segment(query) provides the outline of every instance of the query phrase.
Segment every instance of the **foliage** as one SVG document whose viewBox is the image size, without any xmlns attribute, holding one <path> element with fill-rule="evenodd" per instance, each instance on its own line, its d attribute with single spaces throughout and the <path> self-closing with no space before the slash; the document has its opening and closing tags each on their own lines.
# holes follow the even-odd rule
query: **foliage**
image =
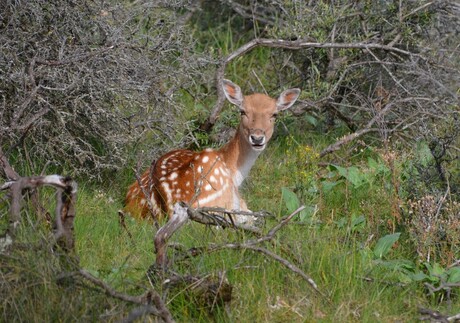
<svg viewBox="0 0 460 323">
<path fill-rule="evenodd" d="M 123 2 L 116 6 L 109 3 L 85 1 L 76 3 L 64 1 L 53 1 L 45 4 L 41 1 L 1 1 L 0 40 L 2 44 L 2 53 L 0 61 L 0 93 L 2 100 L 0 116 L 0 133 L 3 151 L 23 169 L 26 161 L 32 173 L 40 172 L 46 161 L 75 174 L 85 174 L 92 178 L 101 178 L 101 171 L 119 169 L 127 162 L 127 149 L 131 149 L 141 138 L 150 136 L 150 144 L 164 142 L 165 136 L 175 144 L 179 123 L 175 121 L 183 108 L 172 95 L 178 87 L 186 88 L 203 64 L 195 54 L 190 53 L 185 49 L 193 47 L 193 40 L 187 32 L 176 10 L 188 8 L 186 3 L 178 2 L 171 6 L 161 1 Z"/>
</svg>

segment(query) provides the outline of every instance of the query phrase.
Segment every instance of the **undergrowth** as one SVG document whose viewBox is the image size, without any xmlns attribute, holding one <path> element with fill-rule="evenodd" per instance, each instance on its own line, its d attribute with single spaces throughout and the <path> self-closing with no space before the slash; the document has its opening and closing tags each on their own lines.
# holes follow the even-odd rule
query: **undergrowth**
<svg viewBox="0 0 460 323">
<path fill-rule="evenodd" d="M 242 192 L 252 210 L 266 209 L 280 219 L 302 203 L 308 207 L 277 235 L 270 249 L 282 255 L 311 275 L 328 299 L 318 295 L 295 273 L 258 253 L 244 251 L 226 250 L 180 261 L 180 254 L 170 254 L 175 270 L 184 275 L 224 275 L 233 288 L 232 300 L 228 306 L 210 309 L 189 293 L 187 288 L 169 291 L 165 295 L 165 303 L 178 321 L 242 321 L 265 322 L 290 321 L 294 322 L 315 321 L 335 322 L 374 321 L 410 321 L 417 317 L 419 307 L 434 308 L 451 313 L 459 311 L 458 290 L 445 284 L 458 282 L 460 275 L 457 267 L 441 262 L 429 262 L 417 256 L 417 247 L 413 243 L 413 232 L 395 217 L 391 205 L 402 201 L 395 198 L 390 176 L 403 172 L 405 160 L 396 156 L 398 170 L 392 171 L 379 150 L 369 148 L 352 165 L 320 164 L 316 154 L 327 142 L 310 131 L 301 133 L 294 131 L 273 141 L 256 164 Z M 111 298 L 89 284 L 67 277 L 76 265 L 61 254 L 46 247 L 47 227 L 28 212 L 21 229 L 21 242 L 11 254 L 1 258 L 3 320 L 64 321 L 76 319 L 95 320 L 116 320 L 124 317 L 133 306 Z M 126 228 L 120 226 L 117 211 L 121 206 L 122 195 L 117 186 L 106 188 L 80 185 L 75 225 L 76 251 L 80 266 L 121 292 L 137 295 L 152 287 L 161 292 L 161 284 L 150 281 L 146 271 L 155 261 L 153 242 L 154 227 L 151 222 L 126 219 Z M 173 241 L 187 249 L 216 244 L 245 241 L 253 237 L 230 230 L 219 230 L 189 223 L 173 236 Z M 267 231 L 275 223 L 270 219 L 264 226 Z M 428 284 L 439 290 L 429 290 Z"/>
</svg>

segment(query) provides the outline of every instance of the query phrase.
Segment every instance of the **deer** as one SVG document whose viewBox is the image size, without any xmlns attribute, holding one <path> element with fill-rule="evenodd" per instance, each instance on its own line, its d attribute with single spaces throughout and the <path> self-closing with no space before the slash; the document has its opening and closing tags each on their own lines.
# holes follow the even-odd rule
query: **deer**
<svg viewBox="0 0 460 323">
<path fill-rule="evenodd" d="M 159 158 L 129 187 L 126 197 L 124 211 L 136 218 L 143 219 L 150 216 L 154 219 L 160 219 L 165 216 L 172 217 L 175 202 L 184 202 L 193 208 L 204 207 L 217 207 L 230 210 L 251 212 L 238 190 L 250 171 L 259 156 L 266 147 L 274 132 L 275 121 L 279 113 L 291 107 L 297 100 L 301 91 L 297 87 L 283 91 L 277 99 L 264 94 L 258 93 L 244 96 L 240 87 L 228 79 L 223 79 L 222 85 L 224 94 L 228 101 L 239 109 L 240 115 L 240 122 L 236 133 L 232 139 L 221 148 L 216 150 L 208 148 L 198 152 L 183 149 L 170 151 Z M 233 220 L 239 224 L 252 223 L 254 217 L 243 215 L 236 215 Z"/>
</svg>

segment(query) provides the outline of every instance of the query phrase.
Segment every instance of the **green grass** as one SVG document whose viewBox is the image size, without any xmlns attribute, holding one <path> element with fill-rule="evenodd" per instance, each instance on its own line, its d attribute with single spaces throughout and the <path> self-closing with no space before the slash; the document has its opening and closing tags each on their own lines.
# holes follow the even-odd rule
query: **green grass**
<svg viewBox="0 0 460 323">
<path fill-rule="evenodd" d="M 327 299 L 320 296 L 297 274 L 263 255 L 247 250 L 225 250 L 181 261 L 173 253 L 169 253 L 173 270 L 185 275 L 214 276 L 224 272 L 233 288 L 233 299 L 226 310 L 218 307 L 211 311 L 190 295 L 185 288 L 169 291 L 165 296 L 166 304 L 178 321 L 261 322 L 357 322 L 371 322 L 416 321 L 419 307 L 435 308 L 448 313 L 458 312 L 460 308 L 455 294 L 449 308 L 446 302 L 438 303 L 428 296 L 421 282 L 400 283 L 400 272 L 379 265 L 372 251 L 378 239 L 392 231 L 387 221 L 392 220 L 390 209 L 392 195 L 386 184 L 387 177 L 374 175 L 368 169 L 366 158 L 356 161 L 362 176 L 370 176 L 369 184 L 357 187 L 337 176 L 330 179 L 340 182 L 331 191 L 322 191 L 320 181 L 329 173 L 323 168 L 310 165 L 308 169 L 317 171 L 313 180 L 303 184 L 291 161 L 304 155 L 291 155 L 298 150 L 292 147 L 290 157 L 286 152 L 286 137 L 281 136 L 274 140 L 258 161 L 242 192 L 252 210 L 266 209 L 279 218 L 288 213 L 281 195 L 281 187 L 298 188 L 316 183 L 317 191 L 303 187 L 302 197 L 319 208 L 312 222 L 293 221 L 279 232 L 272 244 L 265 246 L 295 264 L 313 278 Z M 7 285 L 14 289 L 1 304 L 8 312 L 2 319 L 23 320 L 32 319 L 42 321 L 70 320 L 74 318 L 93 320 L 107 319 L 112 320 L 125 317 L 133 306 L 110 298 L 88 284 L 60 283 L 55 278 L 69 269 L 60 256 L 40 247 L 48 228 L 40 225 L 32 231 L 28 223 L 36 220 L 24 221 L 20 240 L 32 247 L 17 250 L 3 261 L 3 294 Z M 109 190 L 84 184 L 80 186 L 75 224 L 76 248 L 80 266 L 120 291 L 138 296 L 151 287 L 161 291 L 161 285 L 152 285 L 145 272 L 155 261 L 153 242 L 155 230 L 151 222 L 126 219 L 127 227 L 133 238 L 120 226 L 117 212 L 122 206 L 122 185 L 113 184 Z M 174 235 L 171 240 L 188 248 L 248 240 L 253 237 L 230 230 L 218 230 L 190 222 Z M 382 260 L 411 259 L 414 253 L 411 244 L 402 239 Z M 294 133 L 299 148 L 316 143 L 308 152 L 312 154 L 328 143 L 322 139 L 316 140 L 314 132 Z M 275 224 L 277 220 L 268 220 L 265 231 Z M 357 224 L 353 220 L 360 216 L 365 219 Z"/>
<path fill-rule="evenodd" d="M 313 278 L 327 298 L 320 297 L 302 278 L 279 263 L 260 254 L 249 250 L 225 250 L 179 261 L 180 254 L 170 251 L 171 269 L 181 274 L 208 277 L 224 273 L 233 288 L 233 299 L 226 309 L 219 307 L 209 310 L 184 287 L 167 291 L 162 290 L 161 284 L 152 282 L 147 277 L 147 270 L 155 261 L 153 238 L 156 230 L 151 222 L 126 218 L 127 229 L 132 237 L 120 226 L 117 212 L 121 207 L 129 172 L 112 181 L 109 188 L 100 185 L 80 183 L 75 224 L 76 248 L 80 266 L 118 290 L 133 295 L 139 295 L 152 288 L 165 293 L 165 301 L 177 321 L 217 322 L 317 322 L 373 322 L 416 321 L 419 307 L 437 309 L 445 313 L 459 312 L 458 291 L 453 293 L 451 303 L 428 296 L 422 281 L 409 281 L 402 279 L 402 272 L 385 265 L 392 261 L 411 260 L 420 268 L 413 245 L 404 231 L 400 239 L 380 260 L 373 253 L 377 240 L 393 231 L 395 221 L 390 206 L 395 202 L 389 174 L 375 152 L 355 156 L 352 166 L 358 169 L 344 177 L 333 167 L 318 167 L 316 154 L 339 134 L 320 136 L 306 127 L 301 131 L 292 130 L 290 134 L 282 134 L 279 126 L 278 134 L 257 162 L 242 190 L 243 195 L 252 210 L 268 210 L 276 216 L 265 224 L 264 230 L 268 231 L 280 217 L 289 214 L 280 189 L 285 187 L 295 191 L 301 202 L 318 207 L 314 218 L 304 222 L 295 219 L 278 233 L 272 243 L 265 246 L 297 266 Z M 1 258 L 3 321 L 37 320 L 41 321 L 122 319 L 134 306 L 111 298 L 89 284 L 70 279 L 62 283 L 57 277 L 74 270 L 65 257 L 44 247 L 50 227 L 37 222 L 32 212 L 24 212 L 24 219 L 19 236 L 20 246 L 9 256 Z M 233 242 L 242 242 L 254 237 L 231 230 L 219 230 L 190 222 L 180 229 L 171 240 L 182 245 L 184 249 Z M 45 201 L 53 201 L 52 189 L 43 194 Z M 333 189 L 327 189 L 325 181 L 335 182 Z M 375 158 L 377 166 L 369 162 L 368 157 Z M 2 224 L 8 219 L 6 213 L 2 213 Z M 301 164 L 306 175 L 299 171 Z M 305 158 L 311 162 L 302 165 Z"/>
</svg>

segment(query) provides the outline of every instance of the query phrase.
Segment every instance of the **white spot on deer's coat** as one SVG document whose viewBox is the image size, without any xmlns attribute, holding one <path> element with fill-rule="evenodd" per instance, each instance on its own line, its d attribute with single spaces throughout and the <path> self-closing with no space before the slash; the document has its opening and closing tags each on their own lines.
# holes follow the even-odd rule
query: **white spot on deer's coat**
<svg viewBox="0 0 460 323">
<path fill-rule="evenodd" d="M 173 180 L 177 178 L 178 177 L 178 173 L 176 172 L 175 172 L 171 173 L 171 175 L 169 176 L 169 180 Z"/>
<path fill-rule="evenodd" d="M 215 193 L 210 194 L 205 197 L 198 200 L 197 203 L 198 206 L 205 206 L 212 202 L 221 197 L 228 188 L 228 183 L 221 188 L 221 189 L 214 192 Z"/>
<path fill-rule="evenodd" d="M 215 183 L 217 182 L 216 178 L 212 175 L 210 177 L 210 182 Z"/>
<path fill-rule="evenodd" d="M 212 186 L 209 184 L 208 183 L 205 187 L 206 192 L 207 191 L 211 191 L 212 190 Z"/>
<path fill-rule="evenodd" d="M 171 206 L 172 209 L 171 201 L 172 203 L 172 191 L 169 186 L 169 183 L 167 182 L 162 182 L 161 185 L 163 188 L 166 194 L 167 203 L 168 205 L 168 209 Z"/>
<path fill-rule="evenodd" d="M 221 167 L 220 169 L 219 167 L 219 170 L 223 175 L 227 177 L 228 175 L 229 177 L 229 174 L 226 169 Z"/>
<path fill-rule="evenodd" d="M 214 174 L 217 175 L 221 174 L 220 173 L 219 169 L 217 168 L 214 169 Z"/>
<path fill-rule="evenodd" d="M 203 163 L 207 163 L 209 161 L 209 157 L 208 156 L 204 156 L 202 160 Z"/>
</svg>

